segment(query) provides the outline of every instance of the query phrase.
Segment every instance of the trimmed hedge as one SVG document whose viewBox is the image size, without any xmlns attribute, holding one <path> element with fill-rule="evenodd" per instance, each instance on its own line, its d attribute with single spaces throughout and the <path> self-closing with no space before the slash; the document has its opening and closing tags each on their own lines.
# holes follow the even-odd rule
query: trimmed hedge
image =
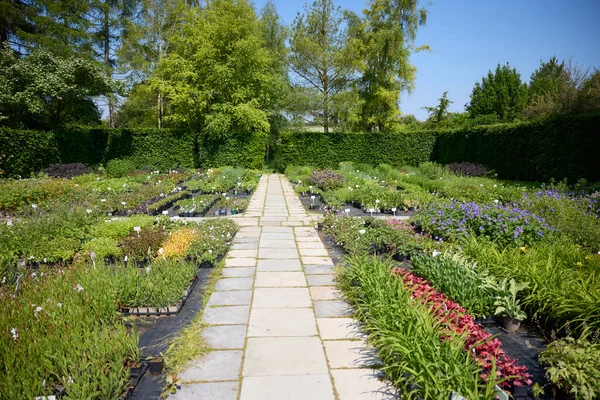
<svg viewBox="0 0 600 400">
<path fill-rule="evenodd" d="M 496 171 L 500 177 L 507 179 L 546 181 L 552 178 L 559 180 L 566 178 L 573 183 L 582 177 L 590 181 L 600 181 L 600 158 L 598 154 L 600 147 L 600 114 L 558 116 L 543 120 L 514 124 L 505 124 L 476 127 L 467 132 L 458 130 L 444 131 L 439 134 L 433 159 L 443 164 L 464 161 L 482 164 Z"/>
<path fill-rule="evenodd" d="M 0 169 L 4 173 L 0 176 L 15 178 L 20 175 L 26 177 L 54 163 L 68 163 L 81 162 L 87 165 L 105 164 L 113 159 L 125 159 L 136 167 L 153 166 L 161 170 L 182 167 L 215 167 L 227 165 L 259 169 L 263 168 L 267 138 L 266 133 L 233 133 L 222 139 L 213 140 L 200 133 L 185 131 L 162 129 L 113 129 L 101 127 L 73 127 L 55 132 L 29 131 L 0 128 Z"/>
<path fill-rule="evenodd" d="M 394 166 L 409 165 L 416 165 L 431 160 L 437 135 L 431 131 L 416 131 L 418 132 L 386 133 L 286 133 L 282 135 L 282 141 L 275 158 L 276 166 L 282 169 L 291 164 L 296 165 L 309 165 L 322 168 L 335 168 L 341 162 L 348 161 L 376 165 L 384 163 Z"/>
<path fill-rule="evenodd" d="M 60 162 L 60 153 L 58 149 L 58 143 L 55 136 L 52 132 L 15 130 L 7 128 L 0 128 L 0 176 L 5 177 L 20 177 L 27 178 L 33 173 L 37 173 L 51 164 Z"/>
</svg>

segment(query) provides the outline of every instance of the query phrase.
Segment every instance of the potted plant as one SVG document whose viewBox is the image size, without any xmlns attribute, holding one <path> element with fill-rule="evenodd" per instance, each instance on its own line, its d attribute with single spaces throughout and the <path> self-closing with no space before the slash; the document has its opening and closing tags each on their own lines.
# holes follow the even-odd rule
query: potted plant
<svg viewBox="0 0 600 400">
<path fill-rule="evenodd" d="M 517 299 L 517 293 L 523 290 L 529 286 L 528 282 L 517 283 L 514 278 L 509 281 L 505 277 L 498 285 L 498 292 L 495 303 L 496 309 L 495 314 L 504 317 L 503 322 L 504 328 L 510 333 L 516 332 L 520 325 L 521 321 L 525 319 L 527 315 L 521 308 L 520 300 Z"/>
</svg>

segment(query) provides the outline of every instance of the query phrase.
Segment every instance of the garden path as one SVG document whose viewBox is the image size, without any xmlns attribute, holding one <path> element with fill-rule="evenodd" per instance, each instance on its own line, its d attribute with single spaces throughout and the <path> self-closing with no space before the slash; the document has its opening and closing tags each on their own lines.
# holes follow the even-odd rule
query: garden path
<svg viewBox="0 0 600 400">
<path fill-rule="evenodd" d="M 191 362 L 180 375 L 182 386 L 173 399 L 233 400 L 321 400 L 388 399 L 393 398 L 384 384 L 376 378 L 378 372 L 367 367 L 376 363 L 372 349 L 368 348 L 350 313 L 349 305 L 343 301 L 334 281 L 334 265 L 315 229 L 313 219 L 306 213 L 289 182 L 282 175 L 270 174 L 262 177 L 244 217 L 235 219 L 241 226 L 226 260 L 223 274 L 209 300 L 203 318 L 208 325 L 203 334 L 212 351 L 202 358 Z"/>
</svg>

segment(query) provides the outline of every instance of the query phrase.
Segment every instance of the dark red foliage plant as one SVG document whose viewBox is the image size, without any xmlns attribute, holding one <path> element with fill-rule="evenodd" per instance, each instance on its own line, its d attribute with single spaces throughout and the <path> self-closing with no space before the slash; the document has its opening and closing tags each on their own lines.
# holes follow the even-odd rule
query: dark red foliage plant
<svg viewBox="0 0 600 400">
<path fill-rule="evenodd" d="M 436 319 L 446 330 L 466 335 L 465 350 L 470 352 L 475 359 L 481 366 L 483 371 L 480 377 L 486 381 L 492 369 L 495 360 L 496 366 L 496 374 L 505 380 L 501 385 L 506 389 L 512 389 L 520 386 L 531 385 L 531 376 L 527 371 L 526 367 L 516 365 L 516 360 L 508 356 L 501 348 L 502 343 L 487 332 L 479 325 L 475 323 L 472 316 L 461 306 L 435 290 L 427 281 L 402 268 L 397 268 L 395 272 L 400 275 L 406 288 L 412 292 L 413 296 L 429 308 Z"/>
</svg>

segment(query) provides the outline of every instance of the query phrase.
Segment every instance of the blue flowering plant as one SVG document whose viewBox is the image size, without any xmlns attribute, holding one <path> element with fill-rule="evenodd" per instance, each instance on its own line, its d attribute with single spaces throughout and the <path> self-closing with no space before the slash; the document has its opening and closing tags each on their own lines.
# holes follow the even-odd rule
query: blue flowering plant
<svg viewBox="0 0 600 400">
<path fill-rule="evenodd" d="M 413 220 L 426 232 L 430 233 L 435 239 L 458 241 L 471 235 L 478 236 L 484 236 L 503 246 L 514 245 L 520 246 L 529 245 L 538 242 L 551 235 L 555 231 L 543 218 L 525 209 L 521 209 L 517 205 L 485 204 L 481 205 L 475 202 L 461 202 L 453 200 L 446 202 L 432 203 L 420 210 Z"/>
</svg>

